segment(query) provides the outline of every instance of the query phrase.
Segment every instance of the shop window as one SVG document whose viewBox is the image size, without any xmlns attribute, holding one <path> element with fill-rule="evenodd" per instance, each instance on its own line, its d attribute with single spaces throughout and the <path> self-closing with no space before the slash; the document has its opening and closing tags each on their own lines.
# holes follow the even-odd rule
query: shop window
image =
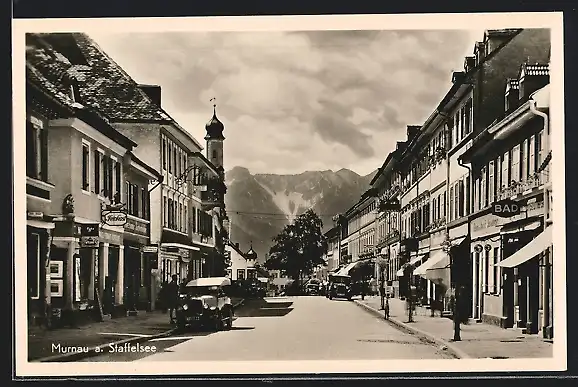
<svg viewBox="0 0 578 387">
<path fill-rule="evenodd" d="M 27 245 L 27 250 L 28 266 L 27 270 L 28 276 L 28 283 L 29 297 L 33 299 L 38 299 L 40 296 L 40 279 L 41 257 L 41 253 L 40 234 L 29 233 L 26 243 Z"/>
<path fill-rule="evenodd" d="M 91 267 L 92 259 L 91 261 L 92 249 L 80 249 L 80 254 L 76 257 L 75 264 L 75 280 L 77 281 L 75 285 L 75 297 L 76 301 L 82 301 L 86 300 L 90 298 L 89 293 L 89 289 L 91 278 Z"/>
</svg>

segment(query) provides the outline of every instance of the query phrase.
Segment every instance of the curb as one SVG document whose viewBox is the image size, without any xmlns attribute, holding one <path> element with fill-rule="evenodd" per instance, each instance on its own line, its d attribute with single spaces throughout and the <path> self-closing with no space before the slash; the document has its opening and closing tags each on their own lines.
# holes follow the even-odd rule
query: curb
<svg viewBox="0 0 578 387">
<path fill-rule="evenodd" d="M 169 330 L 155 335 L 140 337 L 136 337 L 108 343 L 93 347 L 88 348 L 86 352 L 75 352 L 51 356 L 34 360 L 30 362 L 70 362 L 75 361 L 108 353 L 107 349 L 111 345 L 122 346 L 125 344 L 136 344 L 154 339 L 168 336 L 174 332 L 177 328 L 173 328 Z"/>
<path fill-rule="evenodd" d="M 412 332 L 417 335 L 422 336 L 442 347 L 446 347 L 454 356 L 460 359 L 471 359 L 472 357 L 454 345 L 449 342 L 422 330 L 400 321 L 391 317 L 386 321 L 389 323 L 396 326 Z M 383 313 L 380 311 L 358 300 L 353 300 L 358 306 L 363 307 L 367 311 L 382 318 L 383 318 Z"/>
</svg>

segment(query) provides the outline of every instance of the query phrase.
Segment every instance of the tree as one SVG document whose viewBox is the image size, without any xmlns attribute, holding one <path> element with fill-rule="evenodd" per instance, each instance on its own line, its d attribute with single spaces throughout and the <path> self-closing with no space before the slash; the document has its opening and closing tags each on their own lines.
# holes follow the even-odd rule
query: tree
<svg viewBox="0 0 578 387">
<path fill-rule="evenodd" d="M 276 269 L 280 270 L 299 284 L 302 274 L 308 275 L 312 273 L 314 267 L 327 264 L 323 259 L 323 255 L 327 247 L 327 243 L 322 232 L 323 222 L 313 210 L 309 210 L 297 217 L 294 223 L 287 225 L 273 240 L 275 244 L 271 248 L 269 252 L 269 258 L 264 265 L 269 269 Z"/>
</svg>

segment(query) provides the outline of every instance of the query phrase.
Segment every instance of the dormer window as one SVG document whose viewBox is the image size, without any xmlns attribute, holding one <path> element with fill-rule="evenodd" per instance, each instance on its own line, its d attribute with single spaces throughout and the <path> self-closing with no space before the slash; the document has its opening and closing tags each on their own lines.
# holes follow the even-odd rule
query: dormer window
<svg viewBox="0 0 578 387">
<path fill-rule="evenodd" d="M 80 102 L 80 94 L 78 86 L 75 84 L 71 84 L 69 88 L 69 96 L 72 100 L 74 102 Z"/>
</svg>

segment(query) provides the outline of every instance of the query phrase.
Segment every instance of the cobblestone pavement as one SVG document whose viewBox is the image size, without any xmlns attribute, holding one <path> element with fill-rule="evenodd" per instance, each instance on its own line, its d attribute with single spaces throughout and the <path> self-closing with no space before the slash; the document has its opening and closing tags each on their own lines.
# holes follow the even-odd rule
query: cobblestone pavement
<svg viewBox="0 0 578 387">
<path fill-rule="evenodd" d="M 514 329 L 505 329 L 489 324 L 472 322 L 474 323 L 461 325 L 461 342 L 451 342 L 451 345 L 472 358 L 547 358 L 553 356 L 553 345 L 538 335 L 525 335 Z M 436 317 L 430 317 L 430 311 L 422 307 L 416 307 L 413 318 L 414 322 L 408 323 L 407 309 L 405 301 L 394 298 L 390 300 L 390 318 L 427 333 L 449 343 L 453 337 L 453 323 L 451 319 L 439 317 L 439 313 Z M 358 301 L 379 310 L 381 305 L 380 297 L 372 296 Z"/>
</svg>

